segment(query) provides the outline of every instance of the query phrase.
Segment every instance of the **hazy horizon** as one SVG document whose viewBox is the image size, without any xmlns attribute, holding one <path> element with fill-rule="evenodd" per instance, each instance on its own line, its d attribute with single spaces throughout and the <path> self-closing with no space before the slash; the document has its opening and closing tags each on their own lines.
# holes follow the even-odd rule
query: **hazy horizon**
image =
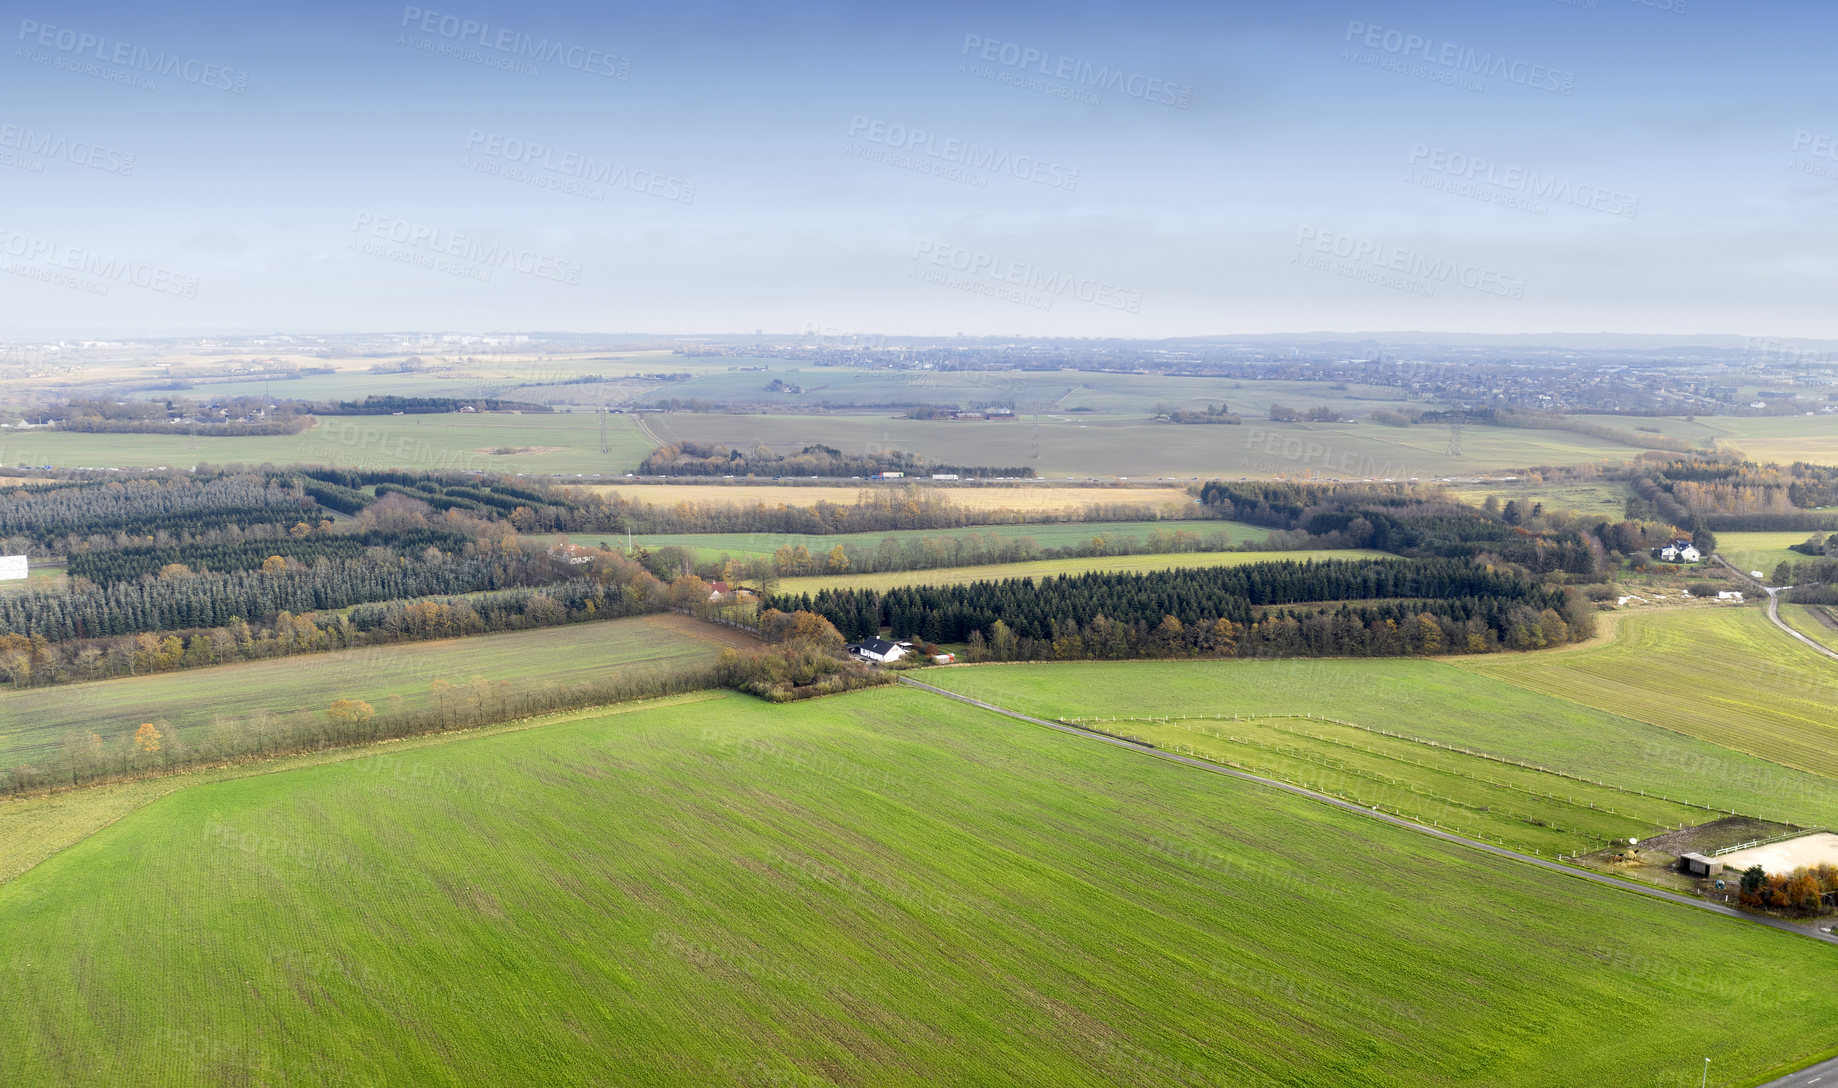
<svg viewBox="0 0 1838 1088">
<path fill-rule="evenodd" d="M 81 339 L 391 329 L 691 329 L 697 334 L 1166 337 L 1400 333 L 1838 338 L 1822 304 L 1838 285 L 1829 209 L 1838 201 L 1838 125 L 1830 125 L 1821 46 L 1835 15 L 1822 7 L 1553 1 L 1485 11 L 1450 4 L 1038 5 L 993 13 L 965 4 L 864 12 L 842 4 L 710 5 L 610 14 L 591 5 L 332 5 L 305 12 L 194 4 L 179 13 L 100 3 L 40 8 L 13 19 L 0 116 L 0 174 L 19 212 L 0 229 L 1 337 Z"/>
</svg>

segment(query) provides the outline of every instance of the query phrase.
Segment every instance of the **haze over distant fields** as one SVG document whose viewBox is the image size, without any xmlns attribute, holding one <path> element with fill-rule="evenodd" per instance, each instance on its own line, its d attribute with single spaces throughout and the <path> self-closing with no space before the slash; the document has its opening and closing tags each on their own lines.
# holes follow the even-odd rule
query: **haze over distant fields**
<svg viewBox="0 0 1838 1088">
<path fill-rule="evenodd" d="M 1838 336 L 1838 118 L 1831 110 L 1832 6 L 1655 0 L 1393 3 L 865 4 L 434 4 L 26 4 L 15 8 L 0 74 L 0 338 L 422 328 L 1158 336 L 1316 329 Z"/>
</svg>

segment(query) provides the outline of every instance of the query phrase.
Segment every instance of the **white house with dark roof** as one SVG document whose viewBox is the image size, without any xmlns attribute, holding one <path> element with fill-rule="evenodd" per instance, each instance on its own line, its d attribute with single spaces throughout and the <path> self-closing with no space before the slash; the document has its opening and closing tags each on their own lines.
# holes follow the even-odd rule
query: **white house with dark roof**
<svg viewBox="0 0 1838 1088">
<path fill-rule="evenodd" d="M 852 654 L 864 660 L 886 663 L 897 660 L 905 655 L 911 647 L 907 644 L 894 642 L 876 637 L 850 644 L 845 648 Z"/>
</svg>

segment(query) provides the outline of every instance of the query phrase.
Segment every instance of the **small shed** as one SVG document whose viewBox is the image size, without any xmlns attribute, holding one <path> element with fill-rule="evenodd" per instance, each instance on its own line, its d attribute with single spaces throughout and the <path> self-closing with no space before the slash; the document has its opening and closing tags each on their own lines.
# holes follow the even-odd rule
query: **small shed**
<svg viewBox="0 0 1838 1088">
<path fill-rule="evenodd" d="M 1715 859 L 1692 851 L 1681 856 L 1680 861 L 1681 865 L 1688 874 L 1695 876 L 1706 877 L 1714 875 L 1722 871 L 1724 865 Z"/>
</svg>

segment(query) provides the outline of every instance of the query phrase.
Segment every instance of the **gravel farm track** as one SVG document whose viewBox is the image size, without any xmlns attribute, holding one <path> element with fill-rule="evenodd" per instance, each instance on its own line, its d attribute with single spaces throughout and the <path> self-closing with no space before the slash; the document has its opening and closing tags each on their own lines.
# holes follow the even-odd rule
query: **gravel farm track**
<svg viewBox="0 0 1838 1088">
<path fill-rule="evenodd" d="M 1744 911 L 1606 875 L 1588 872 L 1566 865 L 1475 840 L 1370 809 L 1313 790 L 1215 764 L 1205 760 L 1153 748 L 1142 743 L 1025 714 L 904 677 L 905 684 L 1014 719 L 1207 771 L 1261 784 L 1426 835 L 1568 876 L 1711 912 L 1748 923 L 1761 925 L 1838 946 L 1838 935 L 1817 928 Z"/>
</svg>

